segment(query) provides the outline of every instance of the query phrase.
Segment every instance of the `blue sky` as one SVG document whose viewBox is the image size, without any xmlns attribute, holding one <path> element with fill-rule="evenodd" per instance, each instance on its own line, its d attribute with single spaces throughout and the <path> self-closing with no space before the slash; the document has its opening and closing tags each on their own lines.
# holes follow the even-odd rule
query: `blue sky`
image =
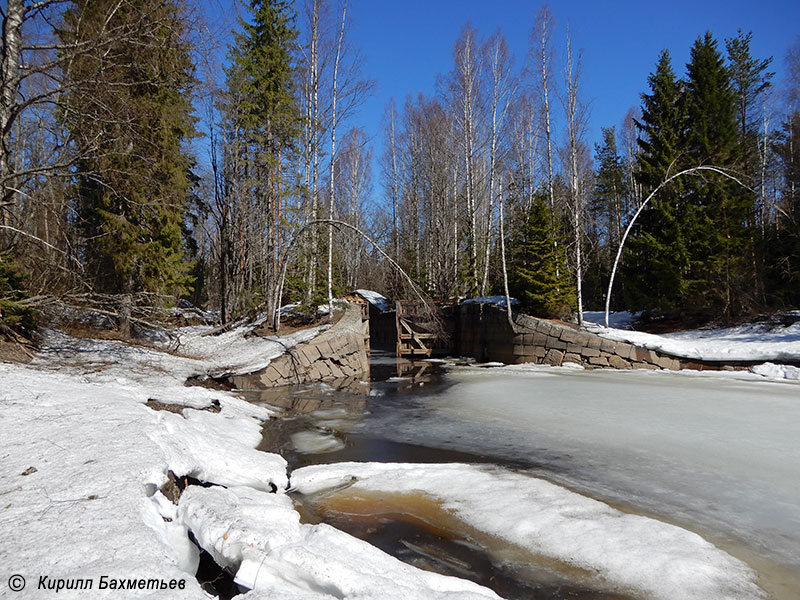
<svg viewBox="0 0 800 600">
<path fill-rule="evenodd" d="M 753 31 L 752 52 L 759 58 L 774 56 L 773 70 L 779 83 L 783 76 L 783 60 L 787 49 L 800 34 L 800 0 L 755 0 L 649 2 L 643 1 L 564 0 L 549 3 L 556 20 L 556 52 L 563 54 L 564 31 L 568 24 L 574 48 L 582 50 L 581 96 L 589 108 L 588 142 L 599 140 L 601 126 L 619 125 L 628 108 L 639 104 L 639 94 L 647 90 L 647 76 L 653 70 L 660 49 L 669 48 L 677 75 L 683 75 L 691 46 L 697 37 L 708 30 L 717 38 L 724 53 L 724 38 L 734 36 L 739 28 Z M 541 2 L 520 0 L 349 0 L 352 23 L 352 41 L 365 55 L 365 74 L 378 82 L 375 92 L 351 124 L 362 126 L 373 139 L 376 156 L 381 153 L 383 113 L 391 96 L 400 107 L 408 94 L 435 95 L 437 74 L 447 73 L 452 67 L 452 48 L 464 24 L 469 21 L 484 38 L 499 28 L 505 35 L 519 65 L 527 53 L 529 32 Z M 214 23 L 221 28 L 234 25 L 233 0 L 201 0 L 214 16 Z"/>
<path fill-rule="evenodd" d="M 775 56 L 773 69 L 781 77 L 785 50 L 800 33 L 800 1 L 697 1 L 693 2 L 603 1 L 568 0 L 550 3 L 557 25 L 556 39 L 557 51 L 563 54 L 563 35 L 568 24 L 574 48 L 583 50 L 582 98 L 590 107 L 589 138 L 598 139 L 600 127 L 618 124 L 630 106 L 638 105 L 640 93 L 647 90 L 647 76 L 654 68 L 658 53 L 665 47 L 670 50 L 676 72 L 682 76 L 692 42 L 708 29 L 715 35 L 724 51 L 724 38 L 734 36 L 739 28 L 753 31 L 752 50 L 757 57 Z M 385 106 L 392 95 L 400 105 L 407 94 L 435 93 L 436 73 L 447 73 L 452 67 L 452 46 L 467 20 L 485 37 L 499 28 L 506 36 L 519 64 L 525 57 L 534 16 L 541 3 L 521 0 L 406 0 L 400 3 L 377 0 L 351 0 L 354 23 L 353 40 L 367 56 L 366 69 L 378 82 L 376 93 L 365 108 L 362 120 L 368 131 L 380 132 L 380 120 Z"/>
</svg>

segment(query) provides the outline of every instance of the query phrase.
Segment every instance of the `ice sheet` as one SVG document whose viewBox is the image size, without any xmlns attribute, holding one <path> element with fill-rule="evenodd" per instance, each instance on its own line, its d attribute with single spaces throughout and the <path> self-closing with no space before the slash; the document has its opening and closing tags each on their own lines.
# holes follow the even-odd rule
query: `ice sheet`
<svg viewBox="0 0 800 600">
<path fill-rule="evenodd" d="M 800 572 L 800 477 L 800 445 L 797 441 L 800 419 L 797 383 L 769 383 L 754 375 L 699 373 L 695 376 L 663 372 L 575 371 L 516 366 L 489 370 L 470 368 L 454 369 L 447 379 L 452 385 L 440 394 L 412 402 L 407 398 L 401 408 L 374 412 L 359 430 L 367 435 L 387 435 L 395 441 L 417 443 L 520 461 L 553 480 L 616 502 L 630 503 L 692 527 L 721 541 L 735 539 L 762 555 Z"/>
</svg>

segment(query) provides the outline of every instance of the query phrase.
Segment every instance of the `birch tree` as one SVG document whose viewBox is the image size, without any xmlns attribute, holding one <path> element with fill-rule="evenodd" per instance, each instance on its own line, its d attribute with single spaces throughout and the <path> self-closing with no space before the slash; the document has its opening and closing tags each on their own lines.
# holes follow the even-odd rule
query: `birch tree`
<svg viewBox="0 0 800 600">
<path fill-rule="evenodd" d="M 506 120 L 518 84 L 512 73 L 512 59 L 506 39 L 501 33 L 497 31 L 487 42 L 484 47 L 486 70 L 488 81 L 490 122 L 489 143 L 488 189 L 484 247 L 483 270 L 479 295 L 485 296 L 487 292 L 487 285 L 494 227 L 494 207 L 498 172 L 498 164 L 503 158 L 506 148 L 501 136 L 504 132 Z"/>
<path fill-rule="evenodd" d="M 564 86 L 565 94 L 563 101 L 567 126 L 566 169 L 568 180 L 571 220 L 573 232 L 575 280 L 577 296 L 577 313 L 579 326 L 583 326 L 583 258 L 582 251 L 585 203 L 581 179 L 581 155 L 586 123 L 586 112 L 579 99 L 580 57 L 574 57 L 570 36 L 567 31 L 566 44 L 566 60 Z"/>
</svg>

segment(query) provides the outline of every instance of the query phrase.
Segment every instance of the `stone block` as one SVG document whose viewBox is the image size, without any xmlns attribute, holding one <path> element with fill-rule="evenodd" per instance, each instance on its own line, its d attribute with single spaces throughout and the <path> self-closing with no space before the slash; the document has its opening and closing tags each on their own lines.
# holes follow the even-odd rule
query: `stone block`
<svg viewBox="0 0 800 600">
<path fill-rule="evenodd" d="M 534 356 L 540 359 L 546 356 L 547 350 L 548 349 L 543 346 L 536 346 L 534 349 Z"/>
<path fill-rule="evenodd" d="M 626 360 L 615 354 L 610 354 L 607 359 L 608 365 L 613 368 L 618 369 L 631 369 L 631 363 Z"/>
<path fill-rule="evenodd" d="M 611 353 L 618 354 L 616 347 L 618 343 L 612 340 L 597 337 L 602 341 L 600 347 L 601 351 Z"/>
<path fill-rule="evenodd" d="M 657 370 L 659 370 L 657 366 L 650 363 L 644 362 L 633 362 L 632 365 L 634 369 Z"/>
<path fill-rule="evenodd" d="M 584 347 L 580 352 L 582 356 L 589 358 L 595 357 L 599 357 L 601 353 L 599 349 L 590 347 Z"/>
<path fill-rule="evenodd" d="M 302 349 L 296 352 L 295 356 L 301 366 L 306 371 L 310 365 L 311 365 L 312 361 L 309 357 L 309 353 L 308 349 Z"/>
<path fill-rule="evenodd" d="M 583 360 L 580 354 L 575 353 L 571 353 L 567 352 L 564 356 L 562 360 L 562 364 L 566 363 L 583 364 Z"/>
<path fill-rule="evenodd" d="M 649 350 L 645 348 L 635 346 L 632 355 L 631 359 L 636 361 L 640 363 L 644 362 L 648 362 L 647 359 L 649 356 Z"/>
<path fill-rule="evenodd" d="M 581 354 L 584 349 L 582 345 L 575 343 L 567 343 L 566 353 L 570 353 L 577 354 Z"/>
<path fill-rule="evenodd" d="M 587 337 L 587 341 L 586 345 L 587 347 L 599 350 L 601 349 L 603 339 L 596 335 L 589 334 Z"/>
<path fill-rule="evenodd" d="M 560 332 L 559 338 L 563 341 L 569 343 L 579 343 L 582 341 L 580 332 L 567 327 L 564 327 Z"/>
<path fill-rule="evenodd" d="M 553 349 L 549 349 L 544 358 L 543 362 L 550 365 L 555 366 L 560 366 L 564 356 L 564 353 L 559 350 Z"/>
<path fill-rule="evenodd" d="M 548 337 L 547 342 L 545 345 L 548 349 L 566 350 L 568 345 L 567 343 L 557 338 L 552 337 Z"/>
<path fill-rule="evenodd" d="M 595 366 L 604 367 L 608 367 L 609 363 L 607 359 L 601 356 L 593 356 L 588 359 L 589 364 Z"/>
<path fill-rule="evenodd" d="M 545 346 L 547 341 L 547 336 L 541 333 L 537 332 L 537 333 L 533 334 L 533 342 L 532 342 L 534 346 Z"/>
</svg>

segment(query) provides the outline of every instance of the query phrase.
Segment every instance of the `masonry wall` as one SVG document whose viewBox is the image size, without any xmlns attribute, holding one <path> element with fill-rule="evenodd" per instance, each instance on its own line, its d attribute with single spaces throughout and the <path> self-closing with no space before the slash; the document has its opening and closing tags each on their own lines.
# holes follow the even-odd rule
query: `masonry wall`
<svg viewBox="0 0 800 600">
<path fill-rule="evenodd" d="M 731 370 L 747 368 L 753 364 L 748 362 L 727 363 L 708 361 L 698 361 L 670 355 L 623 342 L 612 341 L 562 322 L 535 318 L 525 315 L 516 315 L 513 325 L 509 323 L 506 310 L 489 305 L 466 304 L 459 306 L 456 342 L 457 354 L 464 356 L 471 356 L 483 361 L 497 361 L 509 364 L 534 363 L 559 366 L 565 363 L 576 363 L 588 368 L 647 369 L 658 369 Z"/>
<path fill-rule="evenodd" d="M 369 321 L 361 305 L 351 304 L 342 317 L 333 327 L 307 342 L 299 344 L 271 362 L 267 367 L 257 372 L 242 376 L 233 376 L 229 378 L 231 384 L 238 388 L 266 388 L 310 382 L 334 382 L 346 384 L 348 379 L 360 379 L 369 372 Z"/>
</svg>

